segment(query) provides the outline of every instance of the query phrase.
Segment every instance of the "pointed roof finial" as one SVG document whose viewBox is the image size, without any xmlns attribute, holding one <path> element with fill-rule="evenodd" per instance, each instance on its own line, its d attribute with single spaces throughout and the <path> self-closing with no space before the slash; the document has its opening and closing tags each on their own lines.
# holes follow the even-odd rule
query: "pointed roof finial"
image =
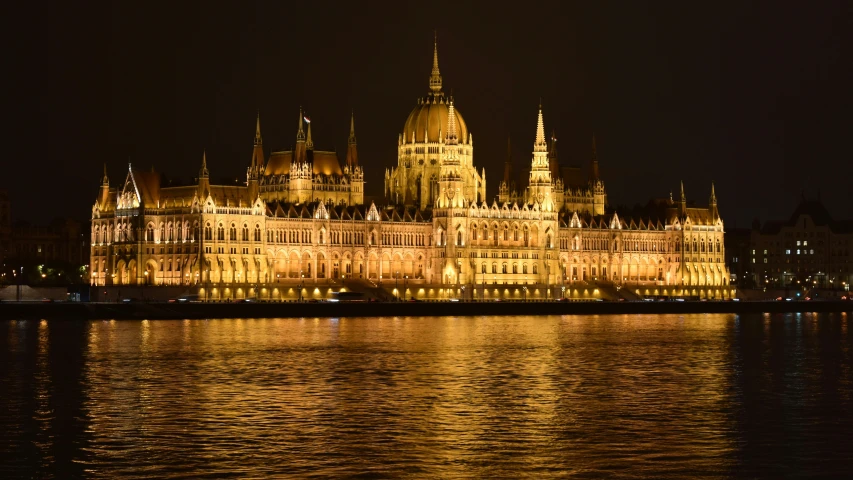
<svg viewBox="0 0 853 480">
<path fill-rule="evenodd" d="M 256 120 L 256 131 L 254 143 L 257 146 L 262 144 L 262 140 L 260 126 L 260 120 L 259 111 L 258 109 Z"/>
<path fill-rule="evenodd" d="M 433 93 L 437 93 L 441 92 L 442 86 L 442 79 L 439 68 L 438 63 L 437 38 L 437 32 L 435 32 L 434 49 L 433 62 L 431 74 L 429 83 L 430 89 Z"/>
<path fill-rule="evenodd" d="M 686 202 L 686 198 L 685 194 L 683 181 L 682 180 L 680 184 L 681 202 Z"/>
<path fill-rule="evenodd" d="M 313 143 L 311 129 L 311 124 L 309 120 L 308 125 L 307 131 L 306 148 L 309 150 L 313 150 Z"/>
<path fill-rule="evenodd" d="M 202 178 L 207 178 L 209 177 L 209 173 L 206 161 L 206 150 L 207 149 L 203 150 L 203 156 L 202 165 L 199 173 L 199 177 Z"/>
<path fill-rule="evenodd" d="M 356 143 L 356 139 L 354 125 L 354 111 L 352 111 L 351 114 L 350 135 L 349 133 L 348 143 L 354 144 Z"/>
<path fill-rule="evenodd" d="M 103 172 L 102 185 L 107 186 L 109 185 L 109 179 L 107 173 L 107 166 L 105 162 L 104 164 L 104 168 Z"/>
<path fill-rule="evenodd" d="M 540 102 L 538 114 L 537 125 L 536 138 L 534 146 L 534 151 L 539 152 L 547 152 L 547 144 L 545 138 L 545 134 L 543 116 L 542 111 L 541 100 L 540 98 Z"/>
<path fill-rule="evenodd" d="M 711 204 L 715 204 L 717 203 L 716 198 L 714 184 L 714 183 L 712 180 L 711 187 L 711 191 L 710 202 Z"/>
<path fill-rule="evenodd" d="M 300 105 L 299 114 L 299 119 L 297 135 L 297 142 L 305 141 L 305 135 L 303 129 L 303 120 L 304 122 L 302 108 Z"/>
<path fill-rule="evenodd" d="M 456 118 L 455 109 L 452 96 L 451 96 L 448 111 L 447 129 L 448 128 L 446 139 L 446 144 L 457 144 L 457 135 Z"/>
</svg>

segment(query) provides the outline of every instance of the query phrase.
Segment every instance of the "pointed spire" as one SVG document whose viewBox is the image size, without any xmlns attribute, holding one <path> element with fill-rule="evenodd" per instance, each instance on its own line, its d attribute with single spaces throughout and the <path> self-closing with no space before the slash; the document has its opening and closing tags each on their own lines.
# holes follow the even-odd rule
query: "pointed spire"
<svg viewBox="0 0 853 480">
<path fill-rule="evenodd" d="M 592 139 L 592 157 L 591 161 L 592 173 L 592 180 L 595 181 L 599 179 L 599 167 L 598 163 L 597 154 L 596 138 L 593 132 Z"/>
<path fill-rule="evenodd" d="M 355 131 L 354 126 L 354 111 L 351 115 L 350 132 L 348 140 L 347 152 L 346 157 L 346 164 L 351 168 L 355 168 L 358 164 L 358 159 L 356 141 Z"/>
<path fill-rule="evenodd" d="M 683 181 L 681 181 L 680 186 L 680 198 L 682 203 L 686 202 L 686 198 L 685 194 Z"/>
<path fill-rule="evenodd" d="M 714 183 L 712 181 L 711 187 L 710 205 L 715 205 L 717 202 L 715 192 Z"/>
<path fill-rule="evenodd" d="M 454 145 L 457 144 L 457 135 L 456 118 L 455 109 L 452 97 L 451 97 L 448 110 L 448 116 L 447 127 L 448 129 L 446 139 L 446 143 Z"/>
<path fill-rule="evenodd" d="M 107 167 L 105 162 L 104 164 L 104 168 L 102 182 L 102 186 L 109 186 L 109 180 L 107 172 Z"/>
<path fill-rule="evenodd" d="M 300 105 L 299 114 L 299 119 L 297 135 L 297 142 L 304 142 L 305 140 L 305 135 L 303 129 L 303 115 L 302 108 Z"/>
<path fill-rule="evenodd" d="M 313 150 L 313 146 L 314 146 L 312 138 L 311 128 L 311 124 L 312 123 L 308 122 L 307 134 L 306 145 L 306 149 L 309 150 Z"/>
<path fill-rule="evenodd" d="M 534 152 L 547 152 L 547 144 L 545 138 L 544 123 L 543 118 L 541 101 L 540 101 L 537 124 L 536 140 L 534 146 Z"/>
<path fill-rule="evenodd" d="M 254 144 L 255 146 L 259 146 L 262 145 L 262 140 L 260 126 L 260 122 L 259 109 L 257 114 L 256 121 L 256 131 L 255 135 Z"/>
<path fill-rule="evenodd" d="M 201 168 L 199 172 L 199 178 L 207 178 L 209 177 L 209 173 L 206 161 L 206 150 L 204 150 L 203 153 L 203 157 L 202 164 Z"/>
<path fill-rule="evenodd" d="M 434 48 L 433 62 L 431 74 L 429 82 L 430 89 L 433 93 L 437 93 L 441 92 L 442 88 L 442 78 L 440 74 L 438 63 L 437 38 L 437 33 L 435 33 Z"/>
<path fill-rule="evenodd" d="M 250 170 L 249 174 L 255 178 L 262 173 L 265 163 L 260 126 L 259 110 L 256 119 L 256 131 L 254 141 L 254 146 L 249 170 Z"/>
<path fill-rule="evenodd" d="M 512 171 L 512 159 L 511 144 L 510 137 L 508 137 L 507 142 L 507 155 L 505 163 L 504 176 L 503 180 L 508 187 L 511 181 Z"/>
</svg>

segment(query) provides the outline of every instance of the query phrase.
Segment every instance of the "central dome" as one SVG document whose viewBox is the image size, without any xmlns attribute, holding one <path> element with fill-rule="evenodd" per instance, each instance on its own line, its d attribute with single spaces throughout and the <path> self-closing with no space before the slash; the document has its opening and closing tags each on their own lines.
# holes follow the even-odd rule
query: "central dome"
<svg viewBox="0 0 853 480">
<path fill-rule="evenodd" d="M 449 101 L 442 92 L 428 94 L 425 98 L 418 99 L 418 105 L 412 110 L 405 123 L 403 130 L 403 143 L 411 143 L 413 132 L 416 143 L 438 143 L 444 140 L 447 132 Z M 458 108 L 454 105 L 457 129 L 457 136 L 460 143 L 468 143 L 468 133 L 467 126 Z"/>
</svg>

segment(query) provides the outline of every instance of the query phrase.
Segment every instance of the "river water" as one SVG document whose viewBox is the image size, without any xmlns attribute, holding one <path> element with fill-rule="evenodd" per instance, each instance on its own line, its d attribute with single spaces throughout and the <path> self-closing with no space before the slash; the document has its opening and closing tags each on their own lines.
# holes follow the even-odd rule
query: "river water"
<svg viewBox="0 0 853 480">
<path fill-rule="evenodd" d="M 186 320 L 164 321 L 10 321 L 0 327 L 0 443 L 3 478 L 566 478 L 742 478 L 841 477 L 853 473 L 853 315 L 843 314 L 604 316 Z"/>
</svg>

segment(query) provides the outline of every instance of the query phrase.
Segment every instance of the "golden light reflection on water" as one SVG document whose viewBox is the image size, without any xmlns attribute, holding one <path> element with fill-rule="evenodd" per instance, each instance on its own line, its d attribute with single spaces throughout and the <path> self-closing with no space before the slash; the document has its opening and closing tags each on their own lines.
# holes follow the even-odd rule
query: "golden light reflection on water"
<svg viewBox="0 0 853 480">
<path fill-rule="evenodd" d="M 752 316 L 721 315 L 403 318 L 259 319 L 93 322 L 81 326 L 82 369 L 70 377 L 50 349 L 67 338 L 71 324 L 43 322 L 35 327 L 33 416 L 22 410 L 18 420 L 35 431 L 56 430 L 57 415 L 49 407 L 56 382 L 74 382 L 80 392 L 71 421 L 80 424 L 78 461 L 92 478 L 198 476 L 321 476 L 533 478 L 579 475 L 599 477 L 626 470 L 648 477 L 731 476 L 734 472 L 781 473 L 794 456 L 768 457 L 768 444 L 786 452 L 790 445 L 818 454 L 845 453 L 800 443 L 825 438 L 802 433 L 821 415 L 831 415 L 833 429 L 824 431 L 827 444 L 845 436 L 851 426 L 851 341 L 846 315 L 824 315 Z M 25 356 L 29 327 L 11 323 L 7 329 L 9 352 Z M 53 436 L 34 436 L 45 443 L 32 456 L 48 469 Z M 23 405 L 30 400 L 18 377 L 2 377 Z"/>
</svg>

